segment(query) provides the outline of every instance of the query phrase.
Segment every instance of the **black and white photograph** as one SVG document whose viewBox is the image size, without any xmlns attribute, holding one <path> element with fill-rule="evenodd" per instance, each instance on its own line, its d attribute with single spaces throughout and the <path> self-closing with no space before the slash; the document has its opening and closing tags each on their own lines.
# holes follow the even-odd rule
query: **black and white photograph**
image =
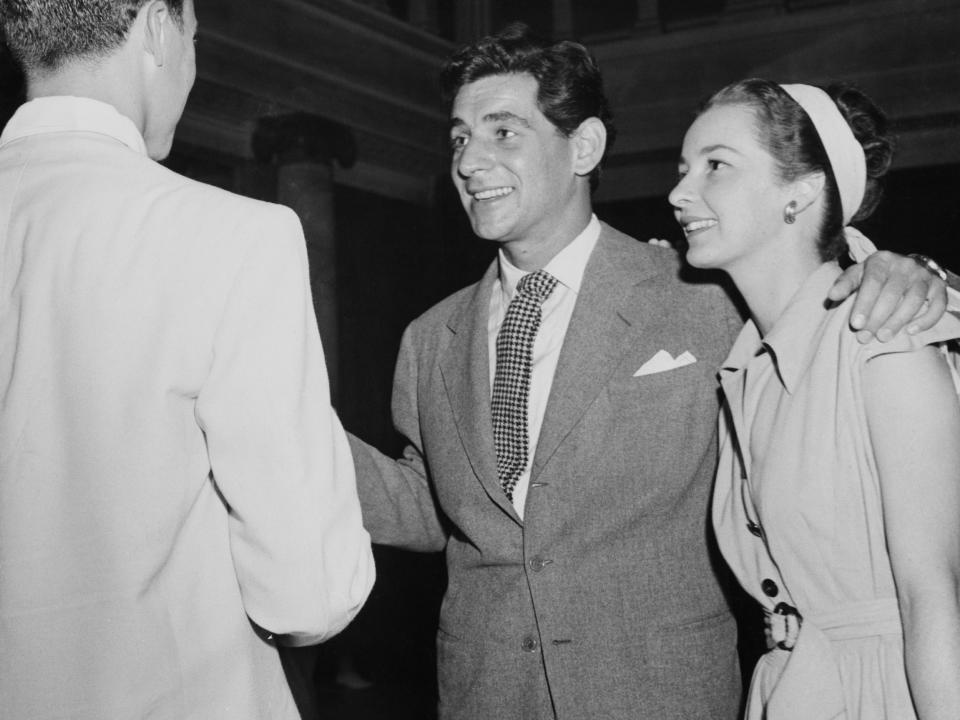
<svg viewBox="0 0 960 720">
<path fill-rule="evenodd" d="M 0 719 L 42 720 L 958 720 L 960 713 L 960 0 L 0 0 Z"/>
</svg>

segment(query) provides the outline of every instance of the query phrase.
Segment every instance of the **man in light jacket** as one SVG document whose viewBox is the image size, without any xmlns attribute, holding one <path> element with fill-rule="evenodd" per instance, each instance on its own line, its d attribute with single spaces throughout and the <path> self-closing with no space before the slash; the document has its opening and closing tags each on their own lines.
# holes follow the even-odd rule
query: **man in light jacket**
<svg viewBox="0 0 960 720">
<path fill-rule="evenodd" d="M 28 98 L 0 135 L 0 705 L 9 718 L 298 718 L 275 645 L 317 643 L 341 630 L 360 609 L 375 578 L 368 536 L 362 527 L 349 445 L 330 403 L 323 353 L 312 306 L 302 228 L 291 210 L 244 198 L 183 178 L 154 162 L 166 156 L 195 75 L 193 0 L 0 0 L 0 21 L 10 49 L 26 71 Z"/>
</svg>

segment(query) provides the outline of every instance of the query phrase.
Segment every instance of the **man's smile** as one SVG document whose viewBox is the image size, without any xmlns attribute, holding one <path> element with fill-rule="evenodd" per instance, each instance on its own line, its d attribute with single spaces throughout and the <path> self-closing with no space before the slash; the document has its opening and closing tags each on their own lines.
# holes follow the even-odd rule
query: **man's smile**
<svg viewBox="0 0 960 720">
<path fill-rule="evenodd" d="M 483 201 L 495 199 L 511 194 L 515 189 L 512 187 L 502 186 L 504 187 L 498 187 L 480 190 L 475 192 L 468 192 L 475 201 Z"/>
</svg>

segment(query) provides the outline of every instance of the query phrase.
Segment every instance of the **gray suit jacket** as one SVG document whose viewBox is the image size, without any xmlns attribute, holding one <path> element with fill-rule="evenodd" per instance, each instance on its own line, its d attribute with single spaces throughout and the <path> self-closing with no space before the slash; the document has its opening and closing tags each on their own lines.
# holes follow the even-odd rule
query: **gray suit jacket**
<svg viewBox="0 0 960 720">
<path fill-rule="evenodd" d="M 498 268 L 495 261 L 480 282 L 447 298 L 411 324 L 404 336 L 396 370 L 393 404 L 395 425 L 409 442 L 403 458 L 395 462 L 352 437 L 365 524 L 376 542 L 416 549 L 445 550 L 449 577 L 438 633 L 440 713 L 442 720 L 512 718 L 602 719 L 735 718 L 741 693 L 734 623 L 721 588 L 706 517 L 716 464 L 717 370 L 742 323 L 727 296 L 715 285 L 682 283 L 676 253 L 640 243 L 605 225 L 588 266 L 561 353 L 535 455 L 523 522 L 498 485 L 490 409 L 487 326 L 489 299 Z M 676 356 L 688 350 L 698 362 L 678 369 L 637 377 L 633 374 L 661 348 Z"/>
</svg>

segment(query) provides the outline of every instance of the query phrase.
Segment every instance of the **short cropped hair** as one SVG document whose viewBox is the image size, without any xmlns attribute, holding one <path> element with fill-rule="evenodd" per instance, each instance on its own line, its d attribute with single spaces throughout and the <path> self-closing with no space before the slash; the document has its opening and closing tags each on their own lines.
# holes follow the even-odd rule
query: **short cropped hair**
<svg viewBox="0 0 960 720">
<path fill-rule="evenodd" d="M 443 100 L 449 108 L 461 87 L 488 76 L 512 74 L 530 74 L 538 83 L 537 105 L 539 109 L 564 137 L 571 137 L 584 120 L 594 116 L 602 121 L 607 131 L 607 151 L 612 146 L 616 133 L 611 110 L 605 94 L 599 64 L 583 44 L 571 41 L 550 42 L 533 35 L 523 23 L 513 23 L 494 35 L 482 39 L 455 52 L 442 69 L 440 79 Z M 602 159 L 590 176 L 590 189 L 595 189 L 599 181 Z"/>
<path fill-rule="evenodd" d="M 140 9 L 149 0 L 0 0 L 0 22 L 6 42 L 13 56 L 26 71 L 43 72 L 56 70 L 71 59 L 104 57 L 123 44 Z M 183 0 L 165 0 L 175 22 L 183 29 Z"/>
<path fill-rule="evenodd" d="M 714 94 L 701 109 L 701 113 L 714 106 L 742 105 L 753 110 L 758 139 L 774 159 L 781 181 L 790 182 L 813 172 L 822 172 L 826 178 L 824 217 L 817 246 L 820 257 L 824 261 L 837 259 L 847 252 L 840 198 L 832 168 L 821 140 L 808 115 L 792 97 L 776 83 L 762 79 L 748 79 L 733 83 Z M 833 100 L 864 150 L 867 171 L 864 199 L 851 221 L 864 220 L 872 214 L 882 197 L 881 180 L 891 165 L 895 144 L 885 115 L 865 94 L 849 85 L 834 85 L 824 89 Z"/>
</svg>

